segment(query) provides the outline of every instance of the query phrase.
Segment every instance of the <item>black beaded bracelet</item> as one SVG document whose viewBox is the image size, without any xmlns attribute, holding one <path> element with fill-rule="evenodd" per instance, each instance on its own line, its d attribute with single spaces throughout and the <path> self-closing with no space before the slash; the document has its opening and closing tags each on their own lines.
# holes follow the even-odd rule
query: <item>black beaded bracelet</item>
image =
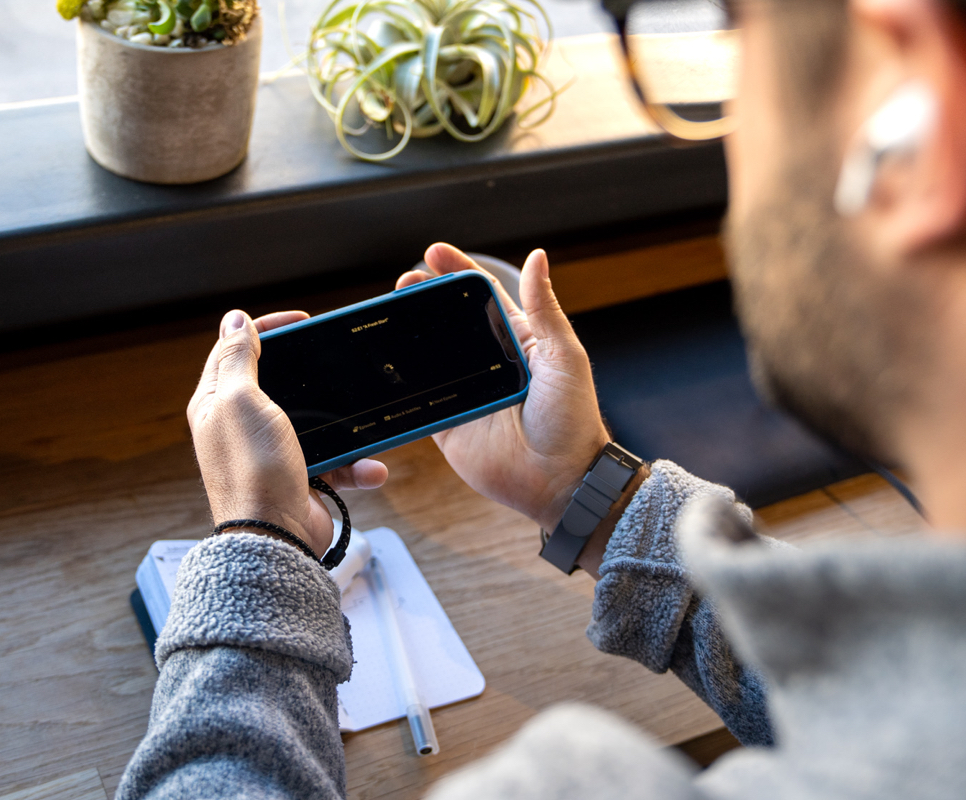
<svg viewBox="0 0 966 800">
<path fill-rule="evenodd" d="M 350 541 L 351 531 L 351 523 L 348 510 L 344 502 L 335 490 L 318 476 L 314 476 L 309 479 L 309 487 L 325 494 L 334 501 L 342 516 L 342 521 L 339 539 L 330 549 L 322 560 L 322 566 L 327 570 L 339 565 L 343 560 Z"/>
<path fill-rule="evenodd" d="M 233 528 L 251 528 L 268 531 L 278 535 L 295 546 L 314 561 L 319 562 L 319 557 L 311 547 L 300 537 L 281 526 L 265 521 L 254 519 L 236 519 L 223 522 L 213 528 L 210 535 L 214 536 Z"/>
<path fill-rule="evenodd" d="M 342 524 L 339 539 L 321 560 L 321 565 L 328 571 L 343 561 L 351 537 L 351 523 L 347 507 L 335 490 L 317 475 L 309 479 L 309 487 L 327 495 L 335 502 L 342 516 Z M 210 535 L 216 535 L 233 528 L 252 528 L 269 531 L 278 535 L 295 546 L 315 562 L 320 562 L 320 558 L 308 544 L 295 534 L 276 524 L 254 519 L 237 519 L 223 522 L 214 527 Z"/>
</svg>

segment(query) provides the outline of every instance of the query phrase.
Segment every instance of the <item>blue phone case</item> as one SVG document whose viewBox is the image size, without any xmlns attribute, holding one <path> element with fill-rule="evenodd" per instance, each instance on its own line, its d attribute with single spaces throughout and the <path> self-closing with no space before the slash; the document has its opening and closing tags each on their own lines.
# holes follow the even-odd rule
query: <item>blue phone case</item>
<svg viewBox="0 0 966 800">
<path fill-rule="evenodd" d="M 526 385 L 520 392 L 476 409 L 449 417 L 436 423 L 424 426 L 375 444 L 354 450 L 341 456 L 308 466 L 308 476 L 311 477 L 354 462 L 362 458 L 380 453 L 439 432 L 483 417 L 522 402 L 527 396 L 531 375 L 525 356 L 509 322 L 502 304 L 497 296 L 497 303 L 526 375 Z M 435 277 L 411 287 L 395 291 L 261 334 L 260 339 L 274 338 L 287 332 L 388 302 L 406 294 L 428 290 L 444 282 L 464 280 L 483 280 L 493 292 L 492 284 L 481 274 L 470 271 Z"/>
</svg>

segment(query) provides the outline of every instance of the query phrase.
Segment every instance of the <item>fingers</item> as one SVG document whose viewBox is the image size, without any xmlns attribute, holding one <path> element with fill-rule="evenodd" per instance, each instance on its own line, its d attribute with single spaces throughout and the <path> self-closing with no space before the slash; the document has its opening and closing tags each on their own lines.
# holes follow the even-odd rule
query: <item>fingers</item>
<svg viewBox="0 0 966 800">
<path fill-rule="evenodd" d="M 405 288 L 409 286 L 415 285 L 431 278 L 432 276 L 421 270 L 414 270 L 404 273 L 397 281 L 395 286 L 396 290 Z"/>
<path fill-rule="evenodd" d="M 310 317 L 305 311 L 288 311 L 276 312 L 261 316 L 253 321 L 257 332 L 262 333 L 290 324 L 301 321 Z"/>
<path fill-rule="evenodd" d="M 324 474 L 322 478 L 337 491 L 348 489 L 373 489 L 378 488 L 384 484 L 388 477 L 388 470 L 384 463 L 371 459 L 362 459 L 352 464 L 342 467 Z"/>
<path fill-rule="evenodd" d="M 195 391 L 189 402 L 187 413 L 189 424 L 193 431 L 196 419 L 200 413 L 203 419 L 208 399 L 216 392 L 218 375 L 218 356 L 220 349 L 220 339 L 215 344 L 210 352 Z"/>
<path fill-rule="evenodd" d="M 491 282 L 503 305 L 504 309 L 511 313 L 517 308 L 516 304 L 506 291 L 501 282 L 485 269 L 481 267 L 469 256 L 457 248 L 446 243 L 437 243 L 430 246 L 425 253 L 425 260 L 430 269 L 438 275 L 468 270 L 472 270 L 481 273 Z"/>
<path fill-rule="evenodd" d="M 468 256 L 457 248 L 446 243 L 435 243 L 427 249 L 424 256 L 427 266 L 437 275 L 446 274 L 471 269 L 485 272 Z"/>
<path fill-rule="evenodd" d="M 254 345 L 248 337 L 242 337 L 244 344 L 240 349 L 234 344 L 225 352 L 225 337 L 233 335 L 238 328 L 239 322 L 244 322 L 246 315 L 239 311 L 232 311 L 221 320 L 219 338 L 210 352 L 195 391 L 189 403 L 187 411 L 190 425 L 194 423 L 200 411 L 203 419 L 206 402 L 217 390 L 221 362 L 224 355 L 247 359 L 246 352 Z M 309 315 L 302 311 L 285 311 L 265 315 L 253 321 L 256 332 L 263 332 L 306 319 Z"/>
<path fill-rule="evenodd" d="M 419 269 L 414 269 L 403 274 L 396 282 L 396 289 L 401 289 L 441 275 L 470 269 L 483 272 L 492 279 L 492 277 L 482 269 L 468 256 L 457 248 L 445 243 L 435 243 L 428 248 L 425 253 L 425 262 L 430 271 L 429 273 Z"/>
<path fill-rule="evenodd" d="M 238 310 L 233 310 L 223 317 L 220 329 L 220 339 L 217 359 L 218 381 L 219 388 L 223 383 L 257 383 L 257 359 L 260 352 L 260 343 L 254 324 L 248 315 Z"/>
<path fill-rule="evenodd" d="M 522 270 L 520 291 L 521 301 L 533 334 L 539 340 L 569 339 L 575 336 L 569 321 L 561 308 L 553 291 L 549 276 L 549 264 L 545 251 L 537 249 L 530 254 Z"/>
</svg>

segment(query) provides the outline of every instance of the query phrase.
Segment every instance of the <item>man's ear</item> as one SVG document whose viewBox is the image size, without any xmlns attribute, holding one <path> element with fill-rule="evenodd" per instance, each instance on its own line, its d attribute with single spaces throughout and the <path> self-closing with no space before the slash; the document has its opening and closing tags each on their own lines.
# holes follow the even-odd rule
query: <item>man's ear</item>
<svg viewBox="0 0 966 800">
<path fill-rule="evenodd" d="M 961 236 L 966 228 L 966 17 L 942 0 L 850 0 L 850 11 L 857 31 L 878 43 L 864 71 L 868 93 L 882 92 L 885 85 L 890 89 L 866 123 L 859 128 L 844 157 L 841 190 L 851 164 L 853 171 L 863 148 L 871 155 L 868 190 L 864 206 L 840 207 L 840 211 L 854 215 L 883 255 L 901 260 L 917 252 L 937 248 Z M 909 93 L 913 86 L 919 101 L 907 104 L 908 114 L 897 113 L 889 104 Z"/>
</svg>

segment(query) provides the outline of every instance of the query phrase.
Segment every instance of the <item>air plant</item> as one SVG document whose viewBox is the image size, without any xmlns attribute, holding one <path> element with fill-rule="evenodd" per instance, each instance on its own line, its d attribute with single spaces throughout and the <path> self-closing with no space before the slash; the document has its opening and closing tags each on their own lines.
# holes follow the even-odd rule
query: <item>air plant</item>
<svg viewBox="0 0 966 800">
<path fill-rule="evenodd" d="M 57 0 L 57 9 L 66 20 L 78 17 L 96 24 L 116 35 L 136 43 L 172 47 L 201 47 L 233 44 L 244 40 L 258 9 L 257 0 Z"/>
<path fill-rule="evenodd" d="M 546 46 L 540 30 L 543 25 L 549 41 L 551 30 L 549 19 L 537 0 L 331 0 L 312 30 L 306 58 L 313 94 L 334 120 L 337 137 L 346 150 L 362 160 L 377 161 L 394 157 L 414 138 L 430 137 L 445 131 L 462 142 L 482 141 L 500 128 L 533 81 L 544 84 L 550 94 L 517 116 L 519 124 L 541 109 L 543 113 L 528 126 L 540 124 L 552 113 L 557 93 L 539 68 Z M 388 138 L 399 135 L 399 141 L 382 153 L 363 152 L 348 141 L 348 136 L 358 136 L 374 126 L 384 127 Z"/>
</svg>

